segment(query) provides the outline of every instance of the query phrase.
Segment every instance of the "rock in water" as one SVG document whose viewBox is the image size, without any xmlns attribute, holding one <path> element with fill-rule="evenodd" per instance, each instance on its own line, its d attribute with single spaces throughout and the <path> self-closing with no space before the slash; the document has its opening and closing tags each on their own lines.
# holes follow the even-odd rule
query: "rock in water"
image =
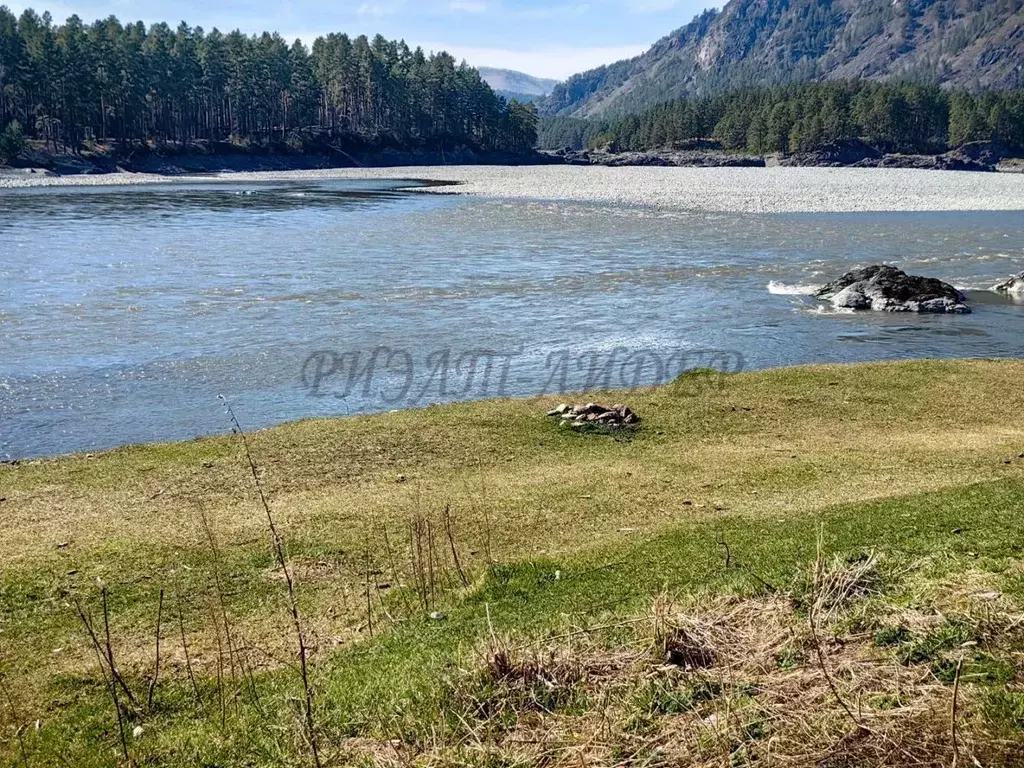
<svg viewBox="0 0 1024 768">
<path fill-rule="evenodd" d="M 1022 272 L 993 287 L 992 290 L 996 292 L 1014 295 L 1024 295 L 1024 272 Z"/>
<path fill-rule="evenodd" d="M 875 265 L 849 272 L 837 280 L 827 284 L 816 294 L 819 299 L 830 300 L 836 308 L 871 309 L 878 311 L 944 313 L 965 314 L 971 311 L 966 305 L 964 295 L 954 287 L 938 279 L 907 275 L 904 271 L 888 265 Z"/>
</svg>

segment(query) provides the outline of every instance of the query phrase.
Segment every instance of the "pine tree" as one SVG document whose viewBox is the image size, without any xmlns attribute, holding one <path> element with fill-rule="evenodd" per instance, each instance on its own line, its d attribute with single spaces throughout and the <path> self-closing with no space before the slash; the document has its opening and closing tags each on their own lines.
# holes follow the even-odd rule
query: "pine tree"
<svg viewBox="0 0 1024 768">
<path fill-rule="evenodd" d="M 60 26 L 28 9 L 18 19 L 0 5 L 0 131 L 17 120 L 31 138 L 44 141 L 55 151 L 64 146 L 76 152 L 86 140 L 188 144 L 193 141 L 254 143 L 287 143 L 294 148 L 326 140 L 359 148 L 388 145 L 434 149 L 464 144 L 485 151 L 531 152 L 536 139 L 536 112 L 530 106 L 507 104 L 491 90 L 474 69 L 442 52 L 427 56 L 401 42 L 333 34 L 316 39 L 310 51 L 298 40 L 290 45 L 274 32 L 249 37 L 237 30 L 226 35 L 181 24 L 121 24 L 114 16 L 86 27 L 76 15 Z"/>
</svg>

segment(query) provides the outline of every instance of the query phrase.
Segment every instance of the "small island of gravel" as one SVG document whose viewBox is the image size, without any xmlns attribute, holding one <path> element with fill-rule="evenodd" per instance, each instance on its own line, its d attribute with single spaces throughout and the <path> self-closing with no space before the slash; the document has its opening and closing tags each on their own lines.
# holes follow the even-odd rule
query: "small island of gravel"
<svg viewBox="0 0 1024 768">
<path fill-rule="evenodd" d="M 1024 210 L 1024 174 L 935 173 L 908 169 L 790 168 L 703 168 L 536 166 L 444 166 L 239 173 L 173 177 L 124 173 L 62 177 L 23 173 L 0 176 L 0 188 L 55 186 L 95 186 L 209 182 L 214 181 L 263 182 L 318 181 L 336 179 L 409 180 L 415 188 L 434 194 L 462 194 L 504 199 L 588 202 L 621 206 L 645 206 L 663 210 L 748 213 L 853 212 Z"/>
</svg>

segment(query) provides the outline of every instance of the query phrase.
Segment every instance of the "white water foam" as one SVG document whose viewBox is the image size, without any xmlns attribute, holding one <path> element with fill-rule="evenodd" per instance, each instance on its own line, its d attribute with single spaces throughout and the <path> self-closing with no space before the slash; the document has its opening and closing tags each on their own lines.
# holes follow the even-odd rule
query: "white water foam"
<svg viewBox="0 0 1024 768">
<path fill-rule="evenodd" d="M 1008 295 L 1018 298 L 1024 297 L 1024 281 L 1020 280 L 1016 280 L 1007 288 L 1001 288 L 1005 283 L 1005 281 L 1001 281 L 987 288 L 990 291 Z"/>
<path fill-rule="evenodd" d="M 793 310 L 799 312 L 804 312 L 817 315 L 838 315 L 855 314 L 857 310 L 847 307 L 839 307 L 829 304 L 819 304 L 813 307 L 797 308 Z"/>
<path fill-rule="evenodd" d="M 803 296 L 813 296 L 822 287 L 819 285 L 786 284 L 774 280 L 769 282 L 767 288 L 770 293 L 776 295 Z"/>
</svg>

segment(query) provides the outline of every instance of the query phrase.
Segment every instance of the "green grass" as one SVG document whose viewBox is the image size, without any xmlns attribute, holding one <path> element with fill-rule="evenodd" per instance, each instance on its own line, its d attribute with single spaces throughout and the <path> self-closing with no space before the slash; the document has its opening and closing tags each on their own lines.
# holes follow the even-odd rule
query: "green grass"
<svg viewBox="0 0 1024 768">
<path fill-rule="evenodd" d="M 1024 363 L 975 361 L 792 369 L 684 382 L 663 389 L 613 395 L 640 411 L 645 424 L 629 441 L 565 430 L 543 415 L 550 401 L 470 403 L 359 419 L 303 422 L 254 434 L 251 440 L 297 576 L 299 602 L 312 647 L 317 726 L 327 765 L 386 762 L 387 744 L 399 739 L 410 756 L 437 764 L 535 764 L 536 758 L 508 751 L 507 735 L 529 724 L 584 720 L 611 706 L 628 726 L 604 758 L 635 761 L 641 732 L 648 741 L 687 717 L 707 718 L 723 700 L 740 712 L 732 753 L 752 759 L 774 726 L 760 713 L 760 680 L 628 678 L 609 686 L 590 668 L 558 667 L 557 686 L 543 675 L 494 679 L 480 654 L 492 643 L 573 645 L 580 629 L 589 654 L 642 646 L 652 601 L 661 594 L 677 599 L 792 599 L 795 622 L 806 621 L 807 573 L 819 552 L 882 554 L 879 591 L 828 628 L 829 637 L 865 638 L 874 653 L 951 691 L 961 654 L 964 697 L 975 748 L 1021 737 L 1021 670 L 998 625 L 954 585 L 974 581 L 999 592 L 1003 612 L 1023 603 L 1024 432 L 1016 424 Z M 0 509 L 13 533 L 0 572 L 0 668 L 5 680 L 0 702 L 0 759 L 37 765 L 117 765 L 121 750 L 113 704 L 73 606 L 79 601 L 101 622 L 97 577 L 108 586 L 113 650 L 131 688 L 143 698 L 152 669 L 158 593 L 165 588 L 163 665 L 152 711 L 143 706 L 128 723 L 130 752 L 139 765 L 289 765 L 309 760 L 286 596 L 237 446 L 228 437 L 0 467 Z M 236 641 L 246 645 L 256 697 L 240 671 L 221 670 L 228 701 L 219 706 L 216 660 L 222 600 Z M 429 520 L 436 582 L 426 599 L 417 592 L 410 560 L 410 520 Z M 770 654 L 773 675 L 815 674 L 815 653 L 800 633 Z M 447 503 L 454 512 L 453 542 L 471 586 L 460 586 L 440 512 Z M 183 661 L 177 594 L 202 700 L 198 706 Z M 872 711 L 901 713 L 899 695 L 880 691 L 864 701 Z M 218 543 L 215 557 L 198 518 L 204 513 Z"/>
</svg>

